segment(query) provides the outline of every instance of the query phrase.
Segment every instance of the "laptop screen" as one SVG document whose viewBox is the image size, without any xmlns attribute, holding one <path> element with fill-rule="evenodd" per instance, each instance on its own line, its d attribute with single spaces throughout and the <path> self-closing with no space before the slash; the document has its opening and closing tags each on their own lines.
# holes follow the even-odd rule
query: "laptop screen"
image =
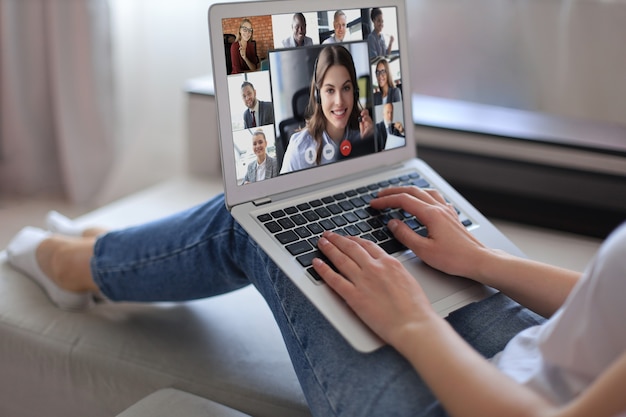
<svg viewBox="0 0 626 417">
<path fill-rule="evenodd" d="M 244 187 L 251 183 L 269 180 L 296 172 L 405 146 L 401 60 L 397 7 L 326 10 L 221 18 L 224 47 L 228 101 L 237 184 Z M 220 108 L 226 104 L 220 101 Z"/>
</svg>

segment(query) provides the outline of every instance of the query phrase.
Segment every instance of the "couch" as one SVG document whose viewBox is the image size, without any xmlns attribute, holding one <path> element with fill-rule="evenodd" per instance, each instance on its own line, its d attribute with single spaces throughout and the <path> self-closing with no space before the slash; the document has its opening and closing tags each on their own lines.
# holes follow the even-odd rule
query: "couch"
<svg viewBox="0 0 626 417">
<path fill-rule="evenodd" d="M 13 417 L 56 416 L 123 417 L 174 415 L 289 417 L 310 416 L 307 406 L 280 334 L 269 309 L 258 292 L 252 287 L 214 298 L 181 303 L 102 303 L 87 312 L 62 311 L 53 305 L 38 285 L 7 264 L 5 251 L 0 253 L 0 415 Z M 85 224 L 97 224 L 113 228 L 137 223 L 188 207 L 219 191 L 219 183 L 212 187 L 204 181 L 182 179 L 166 183 L 104 207 L 78 219 Z"/>
</svg>

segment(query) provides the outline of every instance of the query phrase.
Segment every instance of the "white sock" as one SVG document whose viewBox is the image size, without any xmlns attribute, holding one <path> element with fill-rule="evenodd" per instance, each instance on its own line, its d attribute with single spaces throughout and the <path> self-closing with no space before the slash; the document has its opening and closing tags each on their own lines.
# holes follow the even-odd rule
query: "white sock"
<svg viewBox="0 0 626 417">
<path fill-rule="evenodd" d="M 84 230 L 84 227 L 79 226 L 73 221 L 67 217 L 56 211 L 48 211 L 46 218 L 46 223 L 49 231 L 56 233 L 68 236 L 74 236 L 81 237 Z"/>
<path fill-rule="evenodd" d="M 32 227 L 25 227 L 12 239 L 7 248 L 8 261 L 13 266 L 30 277 L 44 289 L 48 296 L 59 308 L 67 310 L 80 310 L 88 308 L 93 305 L 92 293 L 77 293 L 65 290 L 58 286 L 41 271 L 36 259 L 36 250 L 40 243 L 52 234 L 47 231 Z"/>
</svg>

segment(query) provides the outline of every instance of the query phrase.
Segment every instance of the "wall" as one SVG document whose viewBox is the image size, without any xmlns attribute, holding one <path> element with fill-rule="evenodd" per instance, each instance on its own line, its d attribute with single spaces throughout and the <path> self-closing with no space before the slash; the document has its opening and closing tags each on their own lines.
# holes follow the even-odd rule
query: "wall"
<svg viewBox="0 0 626 417">
<path fill-rule="evenodd" d="M 623 44 L 626 37 L 626 1 L 578 0 L 529 0 L 525 1 L 503 0 L 411 0 L 407 2 L 412 58 L 413 91 L 422 94 L 503 106 L 612 123 L 626 124 L 626 57 Z"/>
<path fill-rule="evenodd" d="M 121 151 L 107 181 L 107 185 L 97 200 L 104 203 L 186 172 L 186 95 L 184 91 L 185 82 L 189 79 L 211 73 L 210 48 L 207 21 L 207 11 L 213 0 L 186 0 L 182 1 L 160 0 L 109 0 L 112 19 L 115 88 L 118 125 L 116 129 Z"/>
<path fill-rule="evenodd" d="M 626 0 L 577 0 L 407 0 L 412 67 L 413 91 L 417 93 L 615 123 L 626 123 L 626 57 L 622 45 L 626 35 Z M 101 199 L 106 201 L 185 171 L 186 99 L 183 89 L 186 79 L 211 73 L 211 65 L 206 17 L 211 0 L 110 0 L 114 25 L 114 46 L 119 119 L 118 136 L 125 147 Z M 129 177 L 134 179 L 132 186 L 127 185 Z"/>
</svg>

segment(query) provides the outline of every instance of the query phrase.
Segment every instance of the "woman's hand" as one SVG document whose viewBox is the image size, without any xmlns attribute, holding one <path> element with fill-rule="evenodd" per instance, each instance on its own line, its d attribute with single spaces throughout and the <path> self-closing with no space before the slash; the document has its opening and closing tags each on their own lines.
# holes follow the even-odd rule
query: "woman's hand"
<svg viewBox="0 0 626 417">
<path fill-rule="evenodd" d="M 371 118 L 367 109 L 362 109 L 360 113 L 359 121 L 359 125 L 361 137 L 363 139 L 370 137 L 374 134 L 374 124 L 372 118 Z"/>
<path fill-rule="evenodd" d="M 415 326 L 430 318 L 436 317 L 426 296 L 416 280 L 411 276 L 397 259 L 389 255 L 376 244 L 367 240 L 352 237 L 348 238 L 327 231 L 318 242 L 318 246 L 338 270 L 338 274 L 330 266 L 319 259 L 315 259 L 313 264 L 316 270 L 333 290 L 338 293 L 365 323 L 386 342 L 396 346 L 406 340 L 405 336 Z"/>
<path fill-rule="evenodd" d="M 397 187 L 380 190 L 377 198 L 371 201 L 371 206 L 376 209 L 395 208 L 400 208 L 417 217 L 421 223 L 425 225 L 428 231 L 428 237 L 423 237 L 417 234 L 400 220 L 391 220 L 388 226 L 396 238 L 415 253 L 418 257 L 431 266 L 452 275 L 462 276 L 468 278 L 476 278 L 481 263 L 491 252 L 470 233 L 466 229 L 460 222 L 456 211 L 437 191 L 422 189 L 415 187 Z"/>
</svg>

